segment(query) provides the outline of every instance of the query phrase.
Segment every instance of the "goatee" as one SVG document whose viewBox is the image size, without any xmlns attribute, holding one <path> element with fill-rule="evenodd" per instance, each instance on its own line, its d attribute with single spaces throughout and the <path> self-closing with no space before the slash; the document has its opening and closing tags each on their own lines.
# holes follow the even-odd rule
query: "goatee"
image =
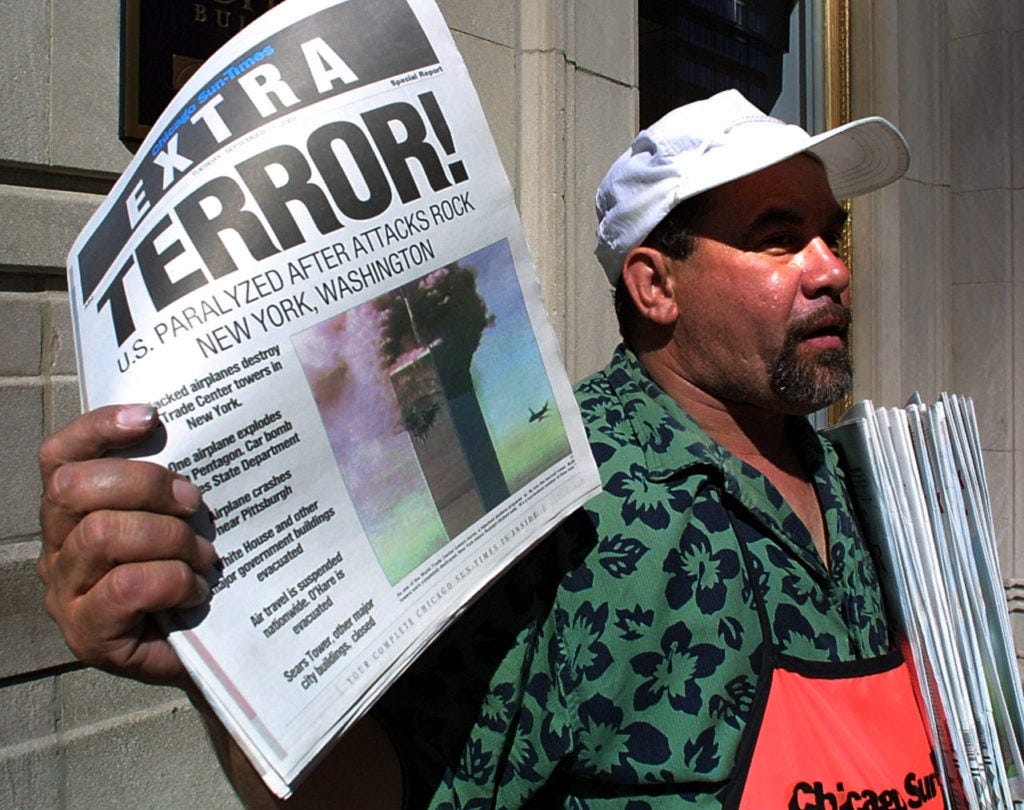
<svg viewBox="0 0 1024 810">
<path fill-rule="evenodd" d="M 834 304 L 791 324 L 777 358 L 767 364 L 769 383 L 774 393 L 785 402 L 809 413 L 836 402 L 849 392 L 852 386 L 852 364 L 847 339 L 851 318 L 850 310 L 845 306 Z M 827 349 L 812 356 L 801 356 L 798 350 L 801 342 L 817 333 L 838 335 L 843 341 L 842 348 Z"/>
</svg>

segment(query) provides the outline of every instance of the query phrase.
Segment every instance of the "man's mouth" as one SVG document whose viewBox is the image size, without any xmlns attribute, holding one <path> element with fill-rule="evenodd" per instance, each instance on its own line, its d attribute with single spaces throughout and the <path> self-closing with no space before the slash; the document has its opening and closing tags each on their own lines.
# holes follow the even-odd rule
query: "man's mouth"
<svg viewBox="0 0 1024 810">
<path fill-rule="evenodd" d="M 822 349 L 840 349 L 845 348 L 851 319 L 848 308 L 837 306 L 822 310 L 806 317 L 794 325 L 791 329 L 790 334 L 795 337 L 795 342 L 809 345 Z"/>
</svg>

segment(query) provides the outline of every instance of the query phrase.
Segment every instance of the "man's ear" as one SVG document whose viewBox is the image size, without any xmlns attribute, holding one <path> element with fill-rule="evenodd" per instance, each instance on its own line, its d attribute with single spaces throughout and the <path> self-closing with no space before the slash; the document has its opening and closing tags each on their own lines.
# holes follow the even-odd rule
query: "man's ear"
<svg viewBox="0 0 1024 810">
<path fill-rule="evenodd" d="M 671 271 L 671 263 L 677 261 L 653 248 L 641 246 L 633 249 L 625 256 L 623 267 L 623 281 L 640 314 L 648 321 L 661 326 L 673 325 L 678 316 L 675 279 Z"/>
</svg>

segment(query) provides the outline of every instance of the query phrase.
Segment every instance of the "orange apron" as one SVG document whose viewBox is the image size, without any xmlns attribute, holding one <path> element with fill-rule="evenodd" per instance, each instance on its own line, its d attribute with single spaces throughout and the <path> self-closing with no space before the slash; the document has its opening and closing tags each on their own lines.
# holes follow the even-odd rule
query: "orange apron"
<svg viewBox="0 0 1024 810">
<path fill-rule="evenodd" d="M 921 714 L 911 673 L 899 649 L 878 657 L 838 663 L 800 660 L 777 651 L 761 589 L 751 563 L 746 541 L 758 535 L 732 517 L 766 643 L 757 696 L 741 742 L 732 784 L 726 795 L 725 807 L 752 810 L 898 810 L 910 809 L 939 810 L 945 806 L 928 732 Z"/>
</svg>

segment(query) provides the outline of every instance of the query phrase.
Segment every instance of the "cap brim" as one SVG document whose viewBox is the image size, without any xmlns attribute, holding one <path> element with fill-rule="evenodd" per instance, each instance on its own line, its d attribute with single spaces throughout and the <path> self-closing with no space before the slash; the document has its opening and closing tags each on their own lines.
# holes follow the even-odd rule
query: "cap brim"
<svg viewBox="0 0 1024 810">
<path fill-rule="evenodd" d="M 759 144 L 760 148 L 744 152 L 732 147 L 721 156 L 728 161 L 710 161 L 703 167 L 706 177 L 702 178 L 697 172 L 686 178 L 686 183 L 665 200 L 657 221 L 683 200 L 750 175 L 803 153 L 809 153 L 820 159 L 825 168 L 831 189 L 836 199 L 845 199 L 874 191 L 900 178 L 909 167 L 909 148 L 899 131 L 884 118 L 872 117 L 856 120 L 809 138 L 797 126 L 787 125 L 786 130 L 800 133 L 803 137 L 780 142 L 774 146 Z"/>
<path fill-rule="evenodd" d="M 812 137 L 806 150 L 820 159 L 825 166 L 832 191 L 837 199 L 855 197 L 881 188 L 900 178 L 909 166 L 909 149 L 903 137 L 895 127 L 883 118 L 872 117 L 857 120 Z"/>
</svg>

